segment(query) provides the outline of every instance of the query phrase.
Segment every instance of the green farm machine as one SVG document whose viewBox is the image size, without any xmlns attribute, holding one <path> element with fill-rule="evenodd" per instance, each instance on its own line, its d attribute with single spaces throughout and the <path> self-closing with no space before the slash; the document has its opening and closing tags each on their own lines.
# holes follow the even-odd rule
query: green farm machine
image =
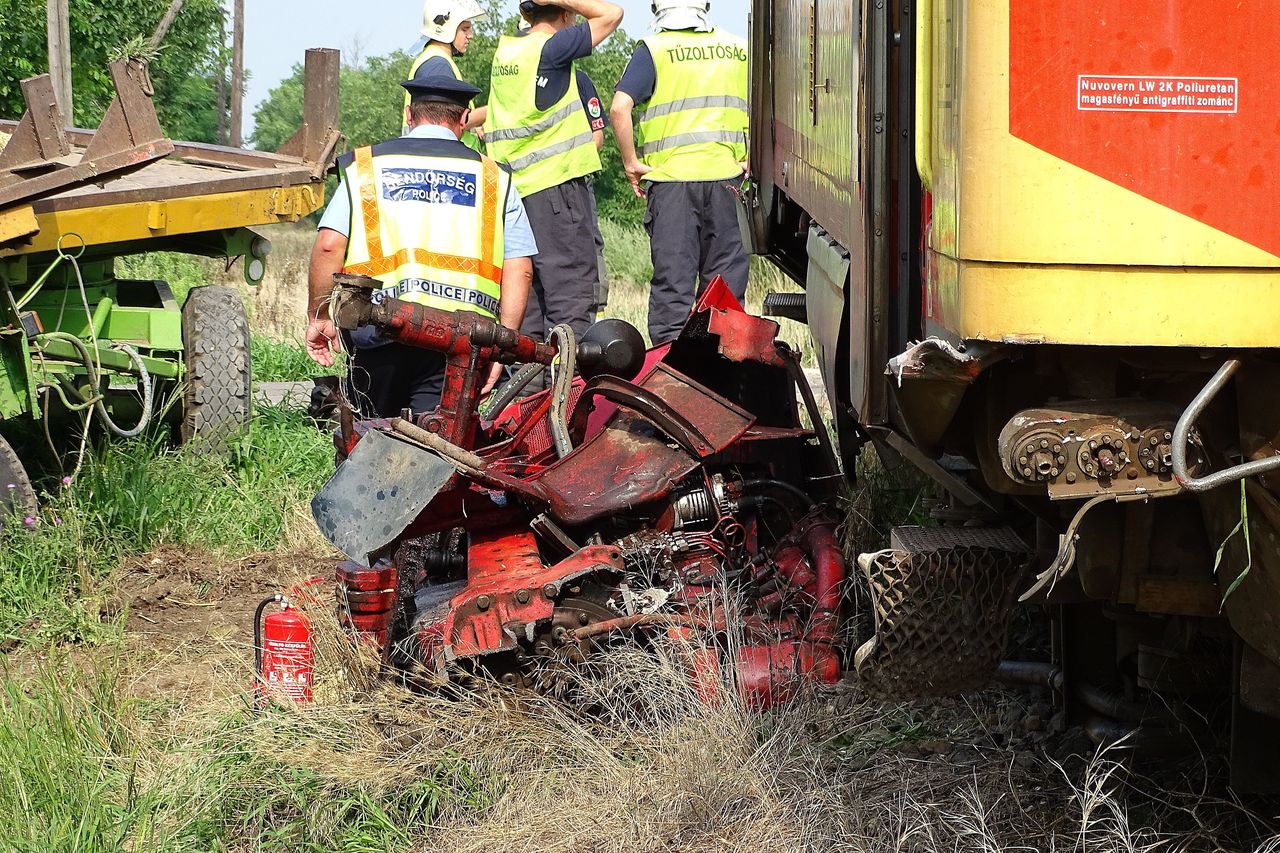
<svg viewBox="0 0 1280 853">
<path fill-rule="evenodd" d="M 120 60 L 110 67 L 116 95 L 97 130 L 66 129 L 48 75 L 22 81 L 26 109 L 20 120 L 0 122 L 0 133 L 10 137 L 0 150 L 0 423 L 93 414 L 97 422 L 119 435 L 139 434 L 154 418 L 169 418 L 182 440 L 220 441 L 247 421 L 251 406 L 251 369 L 246 314 L 237 290 L 217 285 L 194 287 L 180 307 L 166 281 L 129 279 L 118 275 L 117 259 L 148 252 L 165 251 L 242 261 L 245 281 L 261 282 L 271 244 L 252 227 L 294 221 L 318 209 L 324 201 L 324 174 L 340 141 L 337 126 L 339 54 L 332 50 L 310 50 L 306 56 L 304 121 L 278 154 L 169 140 L 158 125 L 146 63 Z M 3 493 L 12 507 L 34 507 L 35 494 L 26 470 L 10 443 L 0 434 L 0 482 L 15 485 Z"/>
</svg>

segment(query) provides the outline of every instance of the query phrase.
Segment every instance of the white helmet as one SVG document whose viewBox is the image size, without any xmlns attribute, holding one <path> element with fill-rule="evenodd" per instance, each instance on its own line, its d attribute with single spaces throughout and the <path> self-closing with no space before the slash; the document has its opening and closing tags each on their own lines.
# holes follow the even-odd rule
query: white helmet
<svg viewBox="0 0 1280 853">
<path fill-rule="evenodd" d="M 709 32 L 712 28 L 709 18 L 710 0 L 652 0 L 651 9 L 655 17 L 654 24 L 657 29 L 668 30 L 679 30 L 690 29 L 702 32 Z"/>
<path fill-rule="evenodd" d="M 426 0 L 423 10 L 422 34 L 430 40 L 452 43 L 456 36 L 458 28 L 463 21 L 482 19 L 486 17 L 486 12 L 477 0 Z"/>
</svg>

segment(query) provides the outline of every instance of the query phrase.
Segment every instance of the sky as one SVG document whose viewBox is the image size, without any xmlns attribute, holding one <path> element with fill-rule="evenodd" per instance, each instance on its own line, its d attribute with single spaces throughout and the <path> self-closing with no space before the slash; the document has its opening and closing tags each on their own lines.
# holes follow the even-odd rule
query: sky
<svg viewBox="0 0 1280 853">
<path fill-rule="evenodd" d="M 245 63 L 249 76 L 245 101 L 246 132 L 252 122 L 253 111 L 273 87 L 290 74 L 294 64 L 302 62 L 306 49 L 313 47 L 333 47 L 342 50 L 345 59 L 354 53 L 366 56 L 374 56 L 412 47 L 417 38 L 421 19 L 421 0 L 366 0 L 354 4 L 349 0 L 245 0 Z M 712 18 L 716 24 L 745 37 L 748 0 L 712 0 Z M 623 29 L 633 37 L 639 38 L 649 33 L 652 19 L 648 0 L 618 0 L 625 10 Z M 515 13 L 517 0 L 510 0 L 511 12 Z"/>
</svg>

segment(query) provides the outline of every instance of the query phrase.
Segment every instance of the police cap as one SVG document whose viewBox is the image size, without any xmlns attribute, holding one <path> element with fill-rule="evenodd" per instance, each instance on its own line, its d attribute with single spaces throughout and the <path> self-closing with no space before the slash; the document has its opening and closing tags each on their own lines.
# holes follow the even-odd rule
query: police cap
<svg viewBox="0 0 1280 853">
<path fill-rule="evenodd" d="M 473 98 L 480 94 L 480 89 L 450 75 L 438 73 L 418 74 L 411 80 L 406 81 L 401 84 L 410 94 L 411 99 L 454 103 L 464 106 L 469 106 Z"/>
</svg>

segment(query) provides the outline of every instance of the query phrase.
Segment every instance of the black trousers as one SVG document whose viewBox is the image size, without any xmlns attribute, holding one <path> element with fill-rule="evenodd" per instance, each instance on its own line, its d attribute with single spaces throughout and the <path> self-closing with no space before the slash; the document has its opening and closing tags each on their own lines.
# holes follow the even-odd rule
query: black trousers
<svg viewBox="0 0 1280 853">
<path fill-rule="evenodd" d="M 525 317 L 520 329 L 521 333 L 542 341 L 555 325 L 568 324 L 580 338 L 594 320 L 597 286 L 599 275 L 596 244 L 595 202 L 592 188 L 585 178 L 577 178 L 532 194 L 522 200 L 538 247 L 538 254 L 533 257 L 533 282 Z M 541 388 L 543 384 L 535 379 L 526 390 L 529 394 Z"/>
<path fill-rule="evenodd" d="M 655 345 L 675 338 L 687 320 L 697 296 L 716 275 L 723 276 L 731 290 L 740 301 L 744 299 L 748 281 L 749 259 L 742 242 L 734 190 L 737 178 L 723 181 L 689 182 L 650 182 L 647 186 L 647 205 L 644 224 L 650 238 L 653 273 L 649 303 L 648 324 L 651 340 Z"/>
<path fill-rule="evenodd" d="M 440 402 L 445 370 L 445 355 L 395 342 L 374 348 L 348 350 L 348 374 L 343 387 L 347 398 L 356 411 L 357 417 L 371 418 L 376 417 L 389 418 L 398 417 L 406 407 L 416 414 L 433 411 Z"/>
<path fill-rule="evenodd" d="M 591 220 L 593 224 L 597 263 L 597 279 L 592 308 L 593 321 L 600 319 L 602 313 L 608 302 L 609 286 L 604 251 L 604 240 L 600 230 L 598 212 L 593 180 L 589 177 L 587 181 L 590 192 L 589 196 L 591 203 Z"/>
</svg>

